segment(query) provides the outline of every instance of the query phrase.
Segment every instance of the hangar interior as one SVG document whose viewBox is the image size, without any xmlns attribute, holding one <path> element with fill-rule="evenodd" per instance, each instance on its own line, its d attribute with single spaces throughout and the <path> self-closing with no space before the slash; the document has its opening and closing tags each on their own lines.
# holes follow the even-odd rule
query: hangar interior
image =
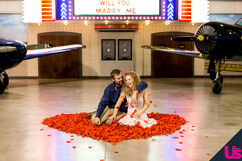
<svg viewBox="0 0 242 161">
<path fill-rule="evenodd" d="M 93 161 L 97 160 L 114 161 L 124 160 L 141 161 L 202 161 L 212 159 L 216 154 L 241 128 L 242 102 L 241 98 L 242 94 L 241 72 L 235 72 L 223 71 L 224 81 L 222 93 L 218 95 L 211 92 L 211 81 L 205 67 L 205 60 L 201 59 L 162 53 L 157 51 L 145 50 L 140 47 L 145 44 L 192 50 L 197 50 L 194 42 L 183 42 L 175 43 L 170 40 L 170 36 L 192 36 L 204 22 L 193 23 L 189 22 L 157 20 L 122 21 L 110 20 L 70 20 L 61 21 L 34 23 L 26 23 L 26 40 L 27 44 L 47 43 L 56 46 L 71 44 L 84 44 L 87 48 L 69 52 L 65 54 L 53 55 L 24 61 L 16 67 L 7 70 L 10 80 L 9 85 L 4 94 L 0 95 L 0 161 L 28 161 L 32 160 L 41 161 Z M 67 143 L 70 139 L 71 134 L 62 132 L 46 126 L 40 123 L 46 118 L 62 114 L 71 114 L 95 111 L 106 87 L 110 82 L 110 71 L 115 68 L 120 68 L 123 72 L 136 71 L 140 75 L 142 80 L 147 82 L 153 104 L 148 112 L 175 114 L 183 117 L 188 122 L 180 127 L 182 128 L 169 136 L 161 135 L 139 140 L 125 140 L 115 145 L 87 137 L 83 138 L 75 135 L 71 143 Z M 210 0 L 208 5 L 209 15 L 242 15 L 242 2 L 238 0 Z M 0 15 L 23 15 L 23 0 L 0 0 Z M 117 28 L 122 25 L 137 27 L 131 31 Z M 116 29 L 105 29 L 101 31 L 98 26 L 105 27 L 115 25 Z M 130 55 L 125 55 L 128 49 Z M 13 30 L 14 35 L 19 34 Z M 110 49 L 113 55 L 109 55 Z M 0 19 L 1 24 L 4 19 Z M 183 135 L 179 133 L 183 130 Z M 154 108 L 155 103 L 158 107 Z"/>
</svg>

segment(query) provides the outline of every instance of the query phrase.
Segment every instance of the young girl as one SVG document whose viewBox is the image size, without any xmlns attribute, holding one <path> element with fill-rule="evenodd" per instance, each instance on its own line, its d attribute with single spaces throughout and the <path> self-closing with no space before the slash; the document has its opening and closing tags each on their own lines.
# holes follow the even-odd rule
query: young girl
<svg viewBox="0 0 242 161">
<path fill-rule="evenodd" d="M 126 115 L 118 121 L 120 125 L 121 124 L 124 125 L 129 125 L 133 126 L 137 124 L 138 122 L 143 128 L 150 127 L 157 123 L 155 119 L 149 118 L 148 117 L 146 113 L 146 112 L 150 105 L 150 102 L 147 90 L 145 90 L 141 93 L 134 93 L 139 85 L 140 83 L 140 78 L 137 73 L 133 72 L 128 72 L 125 77 L 125 81 L 122 87 L 122 91 L 118 100 L 115 106 L 115 109 L 113 114 L 110 118 L 111 121 L 115 120 L 118 110 L 124 98 L 126 97 L 127 101 L 127 106 L 128 110 L 127 115 Z M 132 99 L 135 94 L 137 95 L 136 99 Z"/>
</svg>

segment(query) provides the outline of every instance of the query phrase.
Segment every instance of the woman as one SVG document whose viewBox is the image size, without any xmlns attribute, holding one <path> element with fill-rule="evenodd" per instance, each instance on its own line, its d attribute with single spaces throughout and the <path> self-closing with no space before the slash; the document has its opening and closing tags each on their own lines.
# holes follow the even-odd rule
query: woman
<svg viewBox="0 0 242 161">
<path fill-rule="evenodd" d="M 122 90 L 119 98 L 115 106 L 115 109 L 113 114 L 110 118 L 111 121 L 114 121 L 116 118 L 118 110 L 124 98 L 126 97 L 127 101 L 128 112 L 127 113 L 124 117 L 119 120 L 119 124 L 125 125 L 129 125 L 133 126 L 137 124 L 139 124 L 143 127 L 150 127 L 155 124 L 157 123 L 155 119 L 149 118 L 148 117 L 146 113 L 147 110 L 150 106 L 149 93 L 148 95 L 147 89 L 140 93 L 137 93 L 137 97 L 135 100 L 131 99 L 133 95 L 140 83 L 140 78 L 137 73 L 133 72 L 130 72 L 125 75 L 125 81 L 122 87 Z"/>
</svg>

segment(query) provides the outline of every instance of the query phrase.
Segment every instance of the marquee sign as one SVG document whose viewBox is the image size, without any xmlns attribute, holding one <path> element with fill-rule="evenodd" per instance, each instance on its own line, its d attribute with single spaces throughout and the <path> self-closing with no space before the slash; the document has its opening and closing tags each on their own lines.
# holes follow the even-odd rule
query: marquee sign
<svg viewBox="0 0 242 161">
<path fill-rule="evenodd" d="M 100 15 L 98 16 L 111 15 L 119 16 L 130 15 L 136 16 L 139 15 L 154 15 L 159 16 L 161 11 L 160 8 L 160 0 L 148 0 L 150 1 L 144 0 L 87 0 L 89 1 L 83 0 L 74 0 L 74 15 L 86 15 L 95 16 Z"/>
<path fill-rule="evenodd" d="M 24 16 L 24 22 L 29 23 L 38 23 L 46 21 L 67 20 L 89 20 L 100 21 L 111 20 L 124 21 L 128 20 L 132 21 L 147 20 L 153 21 L 158 20 L 158 21 L 163 20 L 173 21 L 176 20 L 190 22 L 204 22 L 208 21 L 208 8 L 209 4 L 208 0 L 144 0 L 23 0 Z"/>
<path fill-rule="evenodd" d="M 60 20 L 132 20 L 166 20 L 167 16 L 166 10 L 169 10 L 169 13 L 173 15 L 173 19 L 169 16 L 173 21 L 176 14 L 175 8 L 174 8 L 176 0 L 152 0 L 146 1 L 148 0 L 87 0 L 89 1 L 83 0 L 57 0 L 57 19 Z M 171 2 L 172 1 L 173 5 L 168 8 L 167 7 Z M 65 19 L 63 15 L 67 15 L 66 19 Z"/>
</svg>

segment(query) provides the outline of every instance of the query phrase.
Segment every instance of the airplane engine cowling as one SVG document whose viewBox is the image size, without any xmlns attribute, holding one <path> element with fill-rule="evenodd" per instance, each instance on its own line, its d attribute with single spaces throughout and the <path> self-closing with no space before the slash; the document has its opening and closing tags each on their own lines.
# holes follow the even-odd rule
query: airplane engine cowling
<svg viewBox="0 0 242 161">
<path fill-rule="evenodd" d="M 8 40 L 8 46 L 5 45 L 5 47 L 14 47 L 16 48 L 16 52 L 15 50 L 11 51 L 2 51 L 0 54 L 0 72 L 2 72 L 8 69 L 16 66 L 21 62 L 23 61 L 27 51 L 25 46 L 26 45 L 20 42 L 17 42 Z M 3 45 L 2 47 L 4 47 Z"/>
<path fill-rule="evenodd" d="M 242 33 L 242 28 L 238 26 L 232 25 L 216 22 L 209 22 L 200 26 L 197 31 L 195 35 L 197 38 L 195 41 L 196 48 L 202 53 L 206 55 L 211 58 L 211 57 L 222 58 L 231 58 L 234 54 L 235 53 L 241 53 L 242 55 L 242 43 L 241 39 Z M 199 39 L 199 35 L 201 37 L 202 34 L 202 39 Z"/>
</svg>

